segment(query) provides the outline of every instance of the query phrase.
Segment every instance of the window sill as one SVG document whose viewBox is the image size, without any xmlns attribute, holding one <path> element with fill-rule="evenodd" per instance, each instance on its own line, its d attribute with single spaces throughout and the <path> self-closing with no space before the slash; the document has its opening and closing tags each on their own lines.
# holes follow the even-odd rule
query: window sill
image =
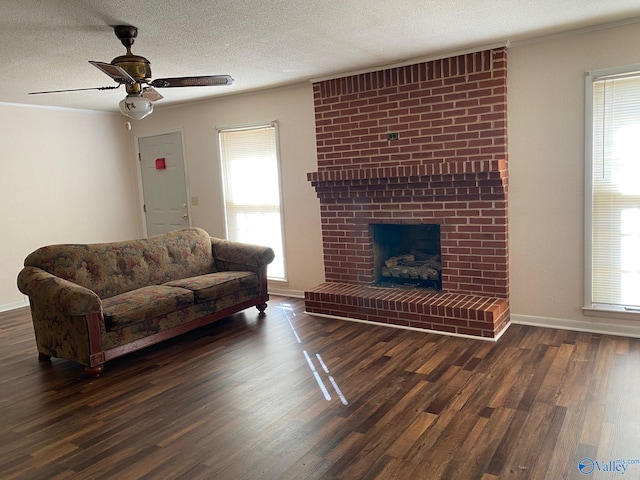
<svg viewBox="0 0 640 480">
<path fill-rule="evenodd" d="M 582 309 L 584 315 L 592 317 L 610 318 L 628 320 L 635 320 L 640 321 L 640 309 L 636 310 L 627 310 L 623 307 L 607 305 L 594 304 L 590 306 L 584 306 Z"/>
</svg>

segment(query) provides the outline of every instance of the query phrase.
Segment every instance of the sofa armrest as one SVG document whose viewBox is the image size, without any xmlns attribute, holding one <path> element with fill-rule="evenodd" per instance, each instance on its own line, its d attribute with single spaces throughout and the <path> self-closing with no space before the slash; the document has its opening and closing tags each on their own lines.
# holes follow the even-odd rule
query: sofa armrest
<svg viewBox="0 0 640 480">
<path fill-rule="evenodd" d="M 24 294 L 29 296 L 31 303 L 35 303 L 49 306 L 67 315 L 74 316 L 80 316 L 103 313 L 101 301 L 97 294 L 86 288 L 56 276 L 36 267 L 27 266 L 19 273 L 17 282 L 19 290 Z"/>
<path fill-rule="evenodd" d="M 258 271 L 272 262 L 275 257 L 274 251 L 269 247 L 248 244 L 220 239 L 211 237 L 213 255 L 218 268 L 225 270 L 243 270 Z"/>
</svg>

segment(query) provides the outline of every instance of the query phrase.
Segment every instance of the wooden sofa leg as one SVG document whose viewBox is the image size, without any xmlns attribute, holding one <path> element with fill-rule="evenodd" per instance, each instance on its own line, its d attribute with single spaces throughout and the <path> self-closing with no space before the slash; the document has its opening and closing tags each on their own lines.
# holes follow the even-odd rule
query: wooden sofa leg
<svg viewBox="0 0 640 480">
<path fill-rule="evenodd" d="M 104 364 L 100 364 L 95 366 L 91 367 L 88 366 L 84 368 L 84 371 L 87 376 L 98 378 L 100 375 L 104 370 Z"/>
<path fill-rule="evenodd" d="M 51 357 L 48 355 L 47 355 L 40 352 L 38 354 L 38 358 L 39 362 L 49 362 L 51 361 Z"/>
<path fill-rule="evenodd" d="M 255 306 L 258 310 L 260 315 L 263 315 L 265 310 L 266 310 L 267 306 L 266 302 Z"/>
</svg>

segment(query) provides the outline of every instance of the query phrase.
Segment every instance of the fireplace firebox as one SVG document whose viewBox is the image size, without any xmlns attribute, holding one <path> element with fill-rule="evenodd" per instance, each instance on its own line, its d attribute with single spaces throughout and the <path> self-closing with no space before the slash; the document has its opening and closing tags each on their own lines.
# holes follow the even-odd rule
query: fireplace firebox
<svg viewBox="0 0 640 480">
<path fill-rule="evenodd" d="M 373 253 L 375 277 L 375 286 L 385 287 L 422 288 L 434 291 L 442 291 L 441 270 L 440 233 L 440 224 L 421 224 L 417 225 L 397 224 L 371 224 L 369 228 L 373 243 Z"/>
</svg>

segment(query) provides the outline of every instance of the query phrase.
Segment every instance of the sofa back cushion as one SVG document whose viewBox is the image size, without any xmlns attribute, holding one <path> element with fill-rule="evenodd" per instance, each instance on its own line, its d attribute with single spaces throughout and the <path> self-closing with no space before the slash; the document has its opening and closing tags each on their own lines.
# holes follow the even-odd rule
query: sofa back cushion
<svg viewBox="0 0 640 480">
<path fill-rule="evenodd" d="M 210 237 L 204 230 L 197 228 L 186 228 L 142 239 L 117 242 L 89 244 L 70 244 L 54 245 L 42 247 L 30 254 L 25 260 L 25 266 L 37 267 L 57 276 L 91 289 L 101 298 L 107 298 L 149 285 L 158 285 L 183 278 L 217 272 Z"/>
</svg>

